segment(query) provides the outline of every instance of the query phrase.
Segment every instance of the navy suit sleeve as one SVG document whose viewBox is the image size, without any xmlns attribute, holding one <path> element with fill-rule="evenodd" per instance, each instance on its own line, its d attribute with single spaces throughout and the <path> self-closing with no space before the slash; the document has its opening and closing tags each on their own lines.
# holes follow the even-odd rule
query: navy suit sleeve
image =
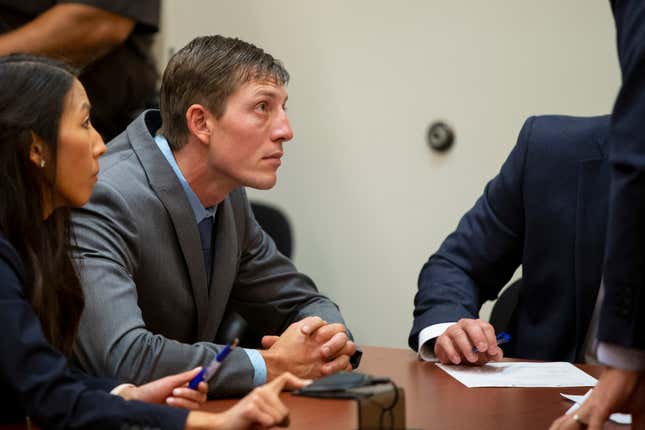
<svg viewBox="0 0 645 430">
<path fill-rule="evenodd" d="M 425 328 L 433 324 L 456 321 L 462 318 L 477 318 L 480 306 L 484 301 L 495 298 L 500 290 L 509 280 L 521 262 L 524 226 L 523 175 L 528 144 L 530 140 L 534 119 L 530 117 L 523 126 L 516 145 L 502 167 L 499 174 L 487 184 L 483 194 L 477 201 L 472 209 L 463 216 L 454 232 L 447 237 L 438 250 L 423 267 L 418 280 L 418 291 L 415 298 L 414 321 L 408 343 L 414 350 L 418 350 L 418 334 Z"/>
<path fill-rule="evenodd" d="M 108 383 L 91 380 L 86 384 L 83 376 L 70 370 L 65 357 L 48 343 L 44 336 L 38 319 L 24 295 L 21 284 L 14 270 L 4 259 L 0 258 L 0 325 L 4 333 L 0 337 L 0 385 L 5 395 L 18 402 L 26 415 L 41 427 L 49 429 L 120 429 L 135 428 L 180 429 L 184 427 L 187 411 L 137 402 L 127 402 L 119 397 L 91 388 Z M 3 416 L 15 416 L 17 411 L 4 411 L 7 404 L 0 405 Z"/>
<path fill-rule="evenodd" d="M 612 4 L 617 30 L 618 50 L 623 82 L 613 110 L 610 137 L 610 155 L 611 177 L 606 256 L 604 273 L 605 287 L 605 297 L 599 330 L 599 337 L 601 341 L 617 344 L 628 348 L 645 349 L 645 129 L 643 125 L 645 118 L 645 2 L 638 0 L 617 0 Z"/>
<path fill-rule="evenodd" d="M 107 392 L 109 392 L 119 385 L 118 381 L 108 378 L 103 378 L 90 376 L 77 367 L 72 365 L 69 369 L 70 372 L 75 378 L 83 380 L 84 385 L 91 389 L 95 389 Z"/>
</svg>

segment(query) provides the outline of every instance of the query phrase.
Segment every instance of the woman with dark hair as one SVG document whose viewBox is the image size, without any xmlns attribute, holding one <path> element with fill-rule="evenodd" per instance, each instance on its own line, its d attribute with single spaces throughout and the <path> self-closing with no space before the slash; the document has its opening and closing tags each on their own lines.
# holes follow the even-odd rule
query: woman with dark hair
<svg viewBox="0 0 645 430">
<path fill-rule="evenodd" d="M 75 428 L 110 429 L 135 428 L 188 429 L 212 428 L 243 429 L 253 425 L 271 427 L 285 421 L 288 412 L 277 396 L 284 385 L 301 386 L 306 382 L 287 374 L 256 390 L 222 415 L 191 411 L 206 400 L 207 384 L 201 383 L 198 391 L 184 386 L 198 373 L 199 369 L 167 377 L 138 387 L 89 377 L 67 367 L 67 356 L 71 353 L 83 305 L 83 294 L 69 254 L 73 240 L 69 226 L 69 207 L 83 206 L 90 197 L 99 170 L 98 157 L 106 150 L 103 141 L 90 122 L 90 105 L 83 87 L 71 70 L 59 63 L 39 57 L 20 55 L 0 58 L 0 323 L 3 333 L 0 337 L 0 422 L 18 422 L 29 416 L 36 424 L 49 429 Z M 165 403 L 176 408 L 138 402 Z"/>
</svg>

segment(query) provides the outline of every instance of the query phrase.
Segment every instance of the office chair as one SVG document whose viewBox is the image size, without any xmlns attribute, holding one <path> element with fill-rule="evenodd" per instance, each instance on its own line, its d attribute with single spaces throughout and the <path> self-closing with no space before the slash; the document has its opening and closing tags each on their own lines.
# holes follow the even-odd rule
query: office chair
<svg viewBox="0 0 645 430">
<path fill-rule="evenodd" d="M 520 278 L 514 282 L 501 293 L 493 307 L 489 320 L 490 324 L 495 328 L 496 333 L 499 333 L 503 331 L 508 331 L 513 318 L 516 307 L 519 299 L 519 295 L 522 287 L 522 279 Z"/>
<path fill-rule="evenodd" d="M 293 247 L 293 235 L 289 219 L 284 212 L 276 207 L 261 203 L 251 202 L 251 208 L 258 223 L 264 230 L 274 241 L 278 250 L 288 258 L 291 258 Z M 258 329 L 252 326 L 237 312 L 230 310 L 225 313 L 219 328 L 215 341 L 220 344 L 227 344 L 238 338 L 241 346 L 252 348 L 260 348 L 263 333 Z"/>
<path fill-rule="evenodd" d="M 251 202 L 252 210 L 258 223 L 264 230 L 274 241 L 278 250 L 288 258 L 291 258 L 293 249 L 293 235 L 289 219 L 284 212 L 276 207 L 265 204 L 255 202 Z"/>
</svg>

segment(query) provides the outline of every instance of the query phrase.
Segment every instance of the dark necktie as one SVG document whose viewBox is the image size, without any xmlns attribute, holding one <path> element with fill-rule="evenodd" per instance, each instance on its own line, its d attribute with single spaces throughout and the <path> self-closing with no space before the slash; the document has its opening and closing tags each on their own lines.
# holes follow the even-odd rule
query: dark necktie
<svg viewBox="0 0 645 430">
<path fill-rule="evenodd" d="M 204 259 L 204 265 L 206 270 L 207 280 L 207 284 L 210 285 L 210 281 L 212 268 L 212 251 L 211 247 L 212 241 L 212 229 L 213 225 L 212 218 L 210 216 L 203 219 L 198 225 L 200 235 L 201 243 L 202 250 Z"/>
</svg>

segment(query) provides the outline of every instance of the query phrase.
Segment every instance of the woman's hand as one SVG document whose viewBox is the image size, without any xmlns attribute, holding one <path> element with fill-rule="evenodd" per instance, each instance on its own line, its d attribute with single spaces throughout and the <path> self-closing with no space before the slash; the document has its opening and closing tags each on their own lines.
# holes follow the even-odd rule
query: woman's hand
<svg viewBox="0 0 645 430">
<path fill-rule="evenodd" d="M 159 379 L 137 387 L 133 386 L 126 387 L 116 394 L 128 400 L 139 400 L 149 403 L 166 404 L 170 406 L 188 409 L 198 409 L 201 404 L 205 402 L 208 389 L 208 385 L 204 382 L 199 383 L 197 390 L 188 388 L 188 383 L 200 372 L 201 366 L 189 371 Z"/>
</svg>

